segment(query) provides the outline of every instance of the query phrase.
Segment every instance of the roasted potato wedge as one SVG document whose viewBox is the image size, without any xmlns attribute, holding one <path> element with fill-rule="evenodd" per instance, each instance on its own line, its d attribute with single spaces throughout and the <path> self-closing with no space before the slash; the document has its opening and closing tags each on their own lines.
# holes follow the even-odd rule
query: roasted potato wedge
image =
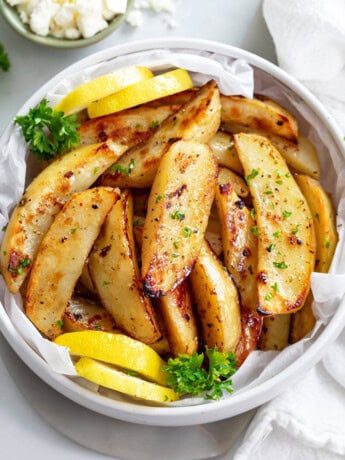
<svg viewBox="0 0 345 460">
<path fill-rule="evenodd" d="M 238 175 L 229 169 L 224 167 L 219 167 L 218 182 L 221 185 L 225 185 L 230 184 L 237 195 L 241 198 L 246 198 L 249 194 L 249 189 L 244 180 Z"/>
<path fill-rule="evenodd" d="M 109 211 L 119 196 L 117 191 L 101 187 L 97 187 L 73 195 L 56 217 L 42 241 L 32 268 L 27 288 L 25 307 L 27 316 L 44 335 L 53 340 L 61 332 L 61 324 L 63 315 L 91 248 Z"/>
<path fill-rule="evenodd" d="M 338 236 L 336 226 L 336 216 L 332 201 L 329 195 L 322 186 L 319 181 L 305 175 L 296 175 L 295 178 L 297 183 L 306 199 L 312 214 L 315 228 L 316 242 L 316 256 L 315 271 L 323 273 L 327 273 L 331 264 L 338 240 Z"/>
<path fill-rule="evenodd" d="M 62 325 L 63 332 L 73 332 L 85 330 L 100 330 L 110 332 L 114 332 L 118 329 L 112 315 L 108 312 L 97 302 L 93 300 L 78 296 L 73 296 L 68 303 L 63 316 L 63 327 Z"/>
<path fill-rule="evenodd" d="M 338 236 L 336 226 L 336 217 L 334 208 L 330 197 L 319 182 L 314 179 L 304 175 L 297 175 L 296 180 L 309 205 L 313 218 L 315 228 L 316 240 L 316 261 L 314 271 L 327 273 L 331 264 L 338 240 Z M 309 293 L 307 300 L 301 310 L 292 315 L 290 335 L 290 341 L 294 343 L 306 336 L 313 328 L 315 324 L 315 318 L 312 309 L 313 295 Z"/>
<path fill-rule="evenodd" d="M 276 315 L 264 318 L 262 330 L 258 344 L 258 348 L 263 351 L 274 350 L 279 351 L 283 349 L 288 345 L 289 341 L 289 334 L 291 318 L 291 314 L 282 314 L 280 315 Z"/>
<path fill-rule="evenodd" d="M 256 311 L 258 305 L 257 298 L 257 285 L 256 278 L 258 258 L 258 250 L 257 237 L 252 233 L 256 229 L 255 222 L 252 217 L 250 212 L 242 201 L 235 192 L 230 182 L 224 182 L 219 176 L 215 194 L 215 200 L 218 208 L 224 254 L 224 263 L 232 276 L 239 290 L 241 301 L 241 306 L 245 309 Z"/>
<path fill-rule="evenodd" d="M 208 142 L 217 131 L 220 123 L 220 107 L 219 92 L 215 81 L 211 81 L 198 90 L 195 94 L 192 99 L 188 102 L 177 112 L 164 121 L 156 132 L 149 138 L 147 142 L 131 149 L 124 155 L 122 159 L 102 176 L 101 185 L 119 186 L 121 188 L 126 187 L 143 188 L 151 186 L 159 165 L 160 160 L 163 155 L 176 140 L 183 139 L 193 140 L 201 142 Z"/>
<path fill-rule="evenodd" d="M 198 350 L 198 332 L 197 325 L 193 310 L 187 282 L 185 280 L 165 296 L 161 297 L 157 300 L 157 304 L 164 323 L 165 332 L 170 348 L 172 354 L 175 358 L 180 354 L 186 354 L 191 355 Z"/>
<path fill-rule="evenodd" d="M 144 296 L 139 269 L 135 254 L 135 246 L 132 227 L 133 223 L 133 202 L 131 193 L 128 189 L 123 191 L 121 197 L 111 210 L 94 245 L 89 257 L 89 269 L 91 277 L 103 306 L 112 314 L 119 328 L 132 337 L 148 344 L 158 341 L 161 336 L 153 308 L 149 300 Z"/>
<path fill-rule="evenodd" d="M 246 128 L 257 130 L 258 129 L 287 139 L 293 142 L 297 142 L 298 132 L 297 122 L 294 116 L 281 106 L 267 97 L 258 95 L 253 99 L 246 98 L 242 96 L 227 96 L 221 95 L 221 106 L 222 110 L 221 115 L 222 122 L 231 122 L 239 124 Z"/>
<path fill-rule="evenodd" d="M 222 129 L 228 133 L 234 133 L 232 134 L 243 132 L 261 135 L 262 136 L 268 138 L 271 142 L 284 158 L 289 166 L 291 168 L 298 173 L 305 174 L 316 179 L 318 179 L 320 175 L 320 163 L 317 151 L 313 143 L 306 137 L 300 134 L 299 133 L 297 143 L 261 130 L 251 128 L 242 126 L 236 123 L 229 122 L 222 124 Z M 238 172 L 231 166 L 226 165 L 223 158 L 227 158 L 225 152 L 222 157 L 219 153 L 219 164 L 223 164 Z M 236 149 L 232 149 L 231 160 L 235 164 L 237 154 Z"/>
<path fill-rule="evenodd" d="M 84 190 L 91 186 L 104 171 L 121 156 L 126 149 L 125 146 L 109 141 L 105 143 L 87 146 L 73 151 L 57 159 L 40 173 L 27 188 L 20 201 L 14 210 L 9 222 L 1 245 L 0 264 L 1 272 L 10 291 L 14 293 L 18 292 L 31 267 L 41 241 L 53 221 L 54 217 L 68 200 L 73 193 Z"/>
<path fill-rule="evenodd" d="M 241 321 L 242 331 L 240 339 L 236 347 L 235 353 L 236 359 L 236 365 L 238 369 L 241 366 L 250 353 L 252 351 L 256 348 L 262 329 L 263 319 L 262 315 L 260 315 L 255 311 L 241 307 Z"/>
<path fill-rule="evenodd" d="M 266 138 L 252 134 L 239 133 L 234 135 L 234 142 L 245 171 L 247 183 L 250 189 L 256 214 L 258 242 L 258 267 L 257 272 L 258 294 L 258 312 L 265 315 L 288 313 L 296 311 L 302 307 L 310 289 L 310 276 L 313 270 L 315 261 L 315 240 L 313 220 L 306 200 L 288 169 L 287 165 L 280 154 Z"/>
<path fill-rule="evenodd" d="M 86 145 L 104 141 L 111 138 L 114 141 L 127 146 L 130 148 L 141 143 L 146 141 L 157 129 L 162 122 L 165 119 L 180 108 L 180 104 L 173 106 L 162 106 L 155 108 L 142 106 L 135 108 L 126 110 L 102 117 L 90 119 L 81 124 L 79 129 L 81 145 Z"/>
<path fill-rule="evenodd" d="M 235 172 L 240 175 L 243 175 L 243 168 L 233 143 L 232 135 L 225 132 L 218 131 L 209 141 L 209 145 L 211 148 L 219 165 L 224 166 Z"/>
<path fill-rule="evenodd" d="M 214 254 L 204 239 L 200 252 L 190 276 L 190 282 L 193 299 L 201 326 L 203 339 L 204 343 L 210 348 L 217 346 L 220 351 L 225 352 L 235 351 L 237 345 L 241 336 L 241 321 L 240 304 L 237 289 L 231 277 L 220 261 Z"/>
<path fill-rule="evenodd" d="M 217 173 L 217 165 L 211 150 L 207 145 L 192 141 L 178 141 L 173 144 L 163 157 L 153 183 L 149 199 L 148 210 L 143 231 L 142 256 L 142 276 L 146 295 L 153 297 L 159 297 L 166 294 L 173 289 L 188 276 L 198 255 L 204 236 L 213 199 Z"/>
</svg>

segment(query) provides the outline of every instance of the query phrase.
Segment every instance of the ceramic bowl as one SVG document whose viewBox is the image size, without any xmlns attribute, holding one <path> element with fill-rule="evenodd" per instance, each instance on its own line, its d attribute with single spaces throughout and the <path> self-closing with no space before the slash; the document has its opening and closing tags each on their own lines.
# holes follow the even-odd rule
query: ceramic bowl
<svg viewBox="0 0 345 460">
<path fill-rule="evenodd" d="M 0 328 L 7 341 L 20 357 L 41 379 L 68 398 L 94 411 L 110 417 L 135 423 L 160 426 L 175 426 L 192 425 L 213 422 L 243 413 L 268 401 L 290 387 L 320 359 L 327 348 L 338 336 L 345 324 L 345 301 L 341 295 L 331 300 L 333 311 L 325 323 L 321 324 L 316 334 L 301 347 L 295 348 L 291 358 L 290 349 L 283 361 L 271 371 L 265 373 L 265 365 L 261 378 L 251 372 L 250 364 L 245 362 L 239 378 L 249 378 L 249 384 L 237 390 L 228 398 L 201 404 L 193 404 L 178 406 L 155 406 L 120 397 L 114 399 L 83 386 L 77 381 L 52 371 L 50 367 L 28 341 L 20 325 L 14 322 L 4 305 L 8 302 L 10 295 L 3 283 L 0 285 Z M 326 176 L 333 167 L 335 175 L 334 154 L 339 165 L 344 163 L 345 156 L 342 133 L 325 109 L 308 90 L 286 73 L 271 63 L 257 56 L 240 49 L 219 43 L 194 39 L 178 38 L 174 39 L 155 39 L 129 43 L 107 49 L 86 58 L 69 67 L 49 81 L 41 88 L 24 104 L 19 113 L 24 114 L 61 82 L 89 68 L 94 69 L 105 63 L 105 70 L 133 63 L 145 64 L 148 53 L 156 50 L 158 56 L 165 52 L 174 54 L 173 64 L 177 65 L 175 55 L 181 53 L 188 56 L 196 55 L 206 57 L 213 63 L 216 59 L 221 64 L 229 59 L 236 61 L 238 65 L 245 62 L 250 65 L 254 75 L 255 89 L 266 95 L 274 94 L 278 101 L 281 96 L 287 97 L 294 102 L 293 110 L 299 120 L 302 131 L 313 130 L 322 153 L 322 171 Z M 14 126 L 10 124 L 0 140 L 0 153 L 13 142 L 17 132 Z M 332 267 L 333 273 L 341 273 L 339 263 Z M 335 189 L 331 190 L 337 197 L 337 205 L 341 198 Z M 328 177 L 330 186 L 336 182 L 333 177 Z M 341 235 L 339 245 L 343 244 Z M 260 358 L 256 355 L 253 361 Z"/>
<path fill-rule="evenodd" d="M 37 44 L 49 47 L 68 49 L 79 48 L 92 45 L 107 37 L 117 29 L 122 23 L 131 7 L 133 0 L 128 0 L 126 13 L 116 15 L 109 23 L 108 27 L 104 29 L 92 36 L 87 38 L 71 39 L 62 39 L 51 36 L 40 36 L 34 33 L 27 24 L 24 24 L 20 18 L 15 7 L 10 6 L 5 0 L 0 0 L 0 11 L 7 22 L 15 31 L 25 38 Z"/>
</svg>

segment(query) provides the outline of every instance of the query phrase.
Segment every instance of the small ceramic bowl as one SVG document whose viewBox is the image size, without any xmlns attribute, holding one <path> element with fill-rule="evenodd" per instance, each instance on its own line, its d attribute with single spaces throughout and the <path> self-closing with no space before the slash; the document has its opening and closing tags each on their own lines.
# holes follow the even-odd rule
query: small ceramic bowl
<svg viewBox="0 0 345 460">
<path fill-rule="evenodd" d="M 116 15 L 109 23 L 108 27 L 102 30 L 96 34 L 88 38 L 70 39 L 57 38 L 52 36 L 41 36 L 34 33 L 27 24 L 23 23 L 18 14 L 16 7 L 12 7 L 4 0 L 0 0 L 0 11 L 7 22 L 15 31 L 25 38 L 35 43 L 45 46 L 57 48 L 64 48 L 69 49 L 83 47 L 92 45 L 105 38 L 115 31 L 121 24 L 125 18 L 134 0 L 127 0 L 127 9 L 125 13 Z"/>
</svg>

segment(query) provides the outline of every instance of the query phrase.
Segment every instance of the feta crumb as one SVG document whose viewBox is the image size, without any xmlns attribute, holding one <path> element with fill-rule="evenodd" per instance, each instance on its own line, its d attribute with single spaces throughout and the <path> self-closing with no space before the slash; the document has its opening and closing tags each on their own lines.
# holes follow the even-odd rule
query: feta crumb
<svg viewBox="0 0 345 460">
<path fill-rule="evenodd" d="M 50 25 L 51 20 L 58 10 L 59 6 L 51 0 L 39 0 L 34 7 L 31 13 L 30 20 L 30 27 L 35 34 L 39 35 L 44 36 L 48 35 L 49 31 Z"/>
<path fill-rule="evenodd" d="M 138 27 L 142 25 L 143 23 L 143 15 L 141 11 L 137 10 L 131 10 L 127 16 L 126 21 L 127 22 L 133 27 Z"/>
</svg>

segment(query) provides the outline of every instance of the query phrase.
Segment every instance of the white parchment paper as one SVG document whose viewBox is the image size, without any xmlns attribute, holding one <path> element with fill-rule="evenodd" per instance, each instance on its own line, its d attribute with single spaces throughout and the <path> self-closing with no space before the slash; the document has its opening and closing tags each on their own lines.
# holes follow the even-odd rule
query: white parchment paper
<svg viewBox="0 0 345 460">
<path fill-rule="evenodd" d="M 315 300 L 313 308 L 318 321 L 310 336 L 280 352 L 252 352 L 233 379 L 236 394 L 263 382 L 293 363 L 314 341 L 333 315 L 345 290 L 344 224 L 345 210 L 343 191 L 345 180 L 344 156 L 316 113 L 290 89 L 263 71 L 251 68 L 244 60 L 211 53 L 188 50 L 158 49 L 116 57 L 94 65 L 92 63 L 65 77 L 34 102 L 33 106 L 46 96 L 53 106 L 66 94 L 75 87 L 95 77 L 129 65 L 144 65 L 159 73 L 175 67 L 181 67 L 189 70 L 196 85 L 200 85 L 212 78 L 216 80 L 223 94 L 240 94 L 252 98 L 254 91 L 271 97 L 293 112 L 297 117 L 301 133 L 308 136 L 317 147 L 321 164 L 322 176 L 321 180 L 326 189 L 331 193 L 338 212 L 337 219 L 339 235 L 339 242 L 332 266 L 329 274 L 312 274 L 312 289 Z M 25 186 L 34 177 L 36 170 L 19 128 L 13 125 L 6 130 L 0 142 L 0 171 L 6 171 L 0 184 L 0 223 L 1 227 L 7 223 L 11 210 L 20 198 Z M 52 371 L 72 376 L 75 372 L 67 350 L 57 346 L 42 337 L 24 314 L 20 295 L 13 295 L 9 293 L 1 276 L 0 281 L 0 308 L 4 308 L 11 322 L 28 345 L 48 363 Z M 175 405 L 183 405 L 206 403 L 199 398 L 182 400 Z M 226 394 L 224 398 L 232 397 Z"/>
</svg>

